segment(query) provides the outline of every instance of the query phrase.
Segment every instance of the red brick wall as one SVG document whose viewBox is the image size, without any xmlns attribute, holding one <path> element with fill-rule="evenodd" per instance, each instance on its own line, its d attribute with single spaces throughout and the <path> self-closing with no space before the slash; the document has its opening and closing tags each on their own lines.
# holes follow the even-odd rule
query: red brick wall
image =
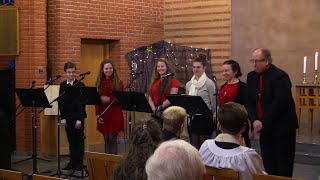
<svg viewBox="0 0 320 180">
<path fill-rule="evenodd" d="M 19 9 L 19 22 L 20 30 L 19 28 L 20 38 L 20 55 L 16 59 L 16 88 L 26 88 L 31 86 L 31 82 L 35 79 L 37 87 L 43 85 L 46 79 L 46 55 L 47 57 L 46 48 L 46 5 L 45 0 L 16 0 L 15 4 Z M 31 141 L 31 115 L 30 110 L 26 109 L 23 113 L 18 116 L 16 122 L 16 138 L 17 151 L 25 151 L 30 150 L 32 146 Z M 38 73 L 39 69 L 43 70 L 42 74 Z"/>
<path fill-rule="evenodd" d="M 63 66 L 66 61 L 74 61 L 80 68 L 81 46 L 81 39 L 104 39 L 119 40 L 117 44 L 114 44 L 114 49 L 111 53 L 109 57 L 115 60 L 124 81 L 129 77 L 130 70 L 125 59 L 125 54 L 133 49 L 143 45 L 147 45 L 164 39 L 164 29 L 163 20 L 164 2 L 161 0 L 154 0 L 134 1 L 128 0 L 106 1 L 70 0 L 48 0 L 48 56 L 52 65 L 52 75 L 63 73 Z M 19 8 L 20 18 L 20 54 L 17 59 L 16 64 L 16 73 L 17 87 L 29 87 L 32 80 L 37 80 L 36 84 L 41 87 L 46 81 L 47 52 L 46 29 L 47 31 L 46 0 L 15 0 L 16 4 Z M 30 111 L 26 111 L 17 117 L 17 151 L 27 151 L 31 150 L 31 118 Z M 39 75 L 39 69 L 44 72 Z"/>
<path fill-rule="evenodd" d="M 124 81 L 129 77 L 129 70 L 127 62 L 124 55 L 134 48 L 156 42 L 164 38 L 163 27 L 163 0 L 155 0 L 133 1 L 129 0 L 115 1 L 90 1 L 84 0 L 70 1 L 54 0 L 49 2 L 49 56 L 53 63 L 52 72 L 58 74 L 63 74 L 63 66 L 66 61 L 71 61 L 80 62 L 80 52 L 81 38 L 94 39 L 100 39 L 121 40 L 115 45 L 116 51 L 112 51 L 110 58 L 113 59 L 120 70 Z"/>
</svg>

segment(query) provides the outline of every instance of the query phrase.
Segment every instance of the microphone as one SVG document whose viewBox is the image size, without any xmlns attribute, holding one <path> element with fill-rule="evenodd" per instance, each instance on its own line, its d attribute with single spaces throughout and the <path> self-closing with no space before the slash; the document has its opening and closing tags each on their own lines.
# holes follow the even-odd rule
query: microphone
<svg viewBox="0 0 320 180">
<path fill-rule="evenodd" d="M 160 78 L 165 78 L 171 76 L 175 75 L 173 74 L 175 73 L 169 73 L 165 75 Z"/>
<path fill-rule="evenodd" d="M 52 82 L 62 77 L 60 76 L 62 75 L 56 75 L 58 76 L 54 76 L 54 77 L 49 79 L 45 84 L 47 85 L 48 84 L 52 84 Z"/>
<path fill-rule="evenodd" d="M 137 63 L 133 62 L 131 65 L 131 71 L 132 73 L 130 74 L 137 74 L 138 73 L 137 70 L 138 72 L 138 67 Z"/>
<path fill-rule="evenodd" d="M 79 74 L 79 76 L 83 76 L 91 74 L 91 72 L 89 71 L 86 72 L 81 74 Z"/>
<path fill-rule="evenodd" d="M 214 76 L 212 76 L 214 82 L 215 81 L 216 82 L 217 81 L 216 76 L 212 75 Z"/>
<path fill-rule="evenodd" d="M 33 82 L 32 80 L 32 87 L 31 85 L 30 89 L 33 89 L 35 85 L 35 81 L 36 83 L 35 79 Z"/>
<path fill-rule="evenodd" d="M 136 75 L 143 74 L 143 71 L 138 71 L 140 72 L 132 72 L 131 75 Z"/>
</svg>

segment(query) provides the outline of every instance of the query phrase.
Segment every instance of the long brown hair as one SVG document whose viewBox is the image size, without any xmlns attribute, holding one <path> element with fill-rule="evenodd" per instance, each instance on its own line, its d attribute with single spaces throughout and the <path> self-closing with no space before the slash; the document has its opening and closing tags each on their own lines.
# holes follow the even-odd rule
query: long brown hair
<svg viewBox="0 0 320 180">
<path fill-rule="evenodd" d="M 103 60 L 100 64 L 99 72 L 97 78 L 96 83 L 96 87 L 99 93 L 100 91 L 101 82 L 102 78 L 106 78 L 106 77 L 103 71 L 104 65 L 109 63 L 110 64 L 112 65 L 113 69 L 113 74 L 111 75 L 112 81 L 112 91 L 116 91 L 120 89 L 120 85 L 121 81 L 117 70 L 112 60 L 106 59 L 108 60 Z"/>
<path fill-rule="evenodd" d="M 112 179 L 117 180 L 123 180 L 127 179 L 136 180 L 147 180 L 147 176 L 145 170 L 145 163 L 155 150 L 160 142 L 163 140 L 163 136 L 161 128 L 158 122 L 152 119 L 148 120 L 141 120 L 136 123 L 132 130 L 132 134 L 129 138 L 129 149 L 127 154 L 124 158 L 115 169 Z"/>
<path fill-rule="evenodd" d="M 155 85 L 156 81 L 160 79 L 160 76 L 158 72 L 157 71 L 157 64 L 160 62 L 164 62 L 166 64 L 167 70 L 166 74 L 170 73 L 174 73 L 173 72 L 171 68 L 170 64 L 166 58 L 159 58 L 157 62 L 154 67 L 152 76 L 151 80 L 151 84 L 150 82 L 148 90 L 148 95 L 151 95 L 151 89 L 154 83 Z M 167 78 L 164 78 L 160 83 L 157 90 L 158 93 L 164 92 L 164 94 L 168 94 L 170 91 L 171 84 L 172 80 L 173 77 L 171 76 Z"/>
</svg>

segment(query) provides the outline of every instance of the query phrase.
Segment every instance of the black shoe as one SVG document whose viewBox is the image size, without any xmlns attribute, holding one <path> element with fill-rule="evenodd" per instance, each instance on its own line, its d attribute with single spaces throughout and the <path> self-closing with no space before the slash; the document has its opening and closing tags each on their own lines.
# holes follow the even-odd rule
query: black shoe
<svg viewBox="0 0 320 180">
<path fill-rule="evenodd" d="M 65 170 L 66 171 L 74 169 L 73 168 L 72 164 L 70 163 L 69 163 L 65 166 L 67 167 L 65 167 L 60 170 Z"/>
<path fill-rule="evenodd" d="M 73 170 L 76 171 L 82 171 L 84 169 L 84 165 L 78 165 L 74 167 Z"/>
</svg>

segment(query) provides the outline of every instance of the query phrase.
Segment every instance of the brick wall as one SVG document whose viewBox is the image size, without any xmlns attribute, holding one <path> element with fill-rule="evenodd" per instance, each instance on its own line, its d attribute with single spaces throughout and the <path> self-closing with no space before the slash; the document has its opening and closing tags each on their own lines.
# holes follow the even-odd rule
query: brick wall
<svg viewBox="0 0 320 180">
<path fill-rule="evenodd" d="M 16 0 L 14 5 L 18 6 L 20 15 L 19 18 L 20 27 L 19 31 L 20 35 L 20 55 L 16 59 L 16 88 L 26 88 L 31 86 L 31 83 L 34 79 L 36 82 L 36 86 L 41 87 L 39 86 L 43 85 L 46 79 L 46 41 L 46 5 L 45 0 Z M 17 151 L 25 151 L 30 150 L 32 146 L 31 141 L 31 110 L 28 108 L 22 113 L 17 117 L 16 124 L 16 139 Z M 38 74 L 39 70 L 43 70 L 43 74 Z M 39 125 L 39 119 L 38 122 Z"/>
<path fill-rule="evenodd" d="M 79 0 L 75 1 L 53 0 L 49 2 L 49 56 L 52 62 L 52 72 L 58 74 L 63 74 L 63 62 L 70 61 L 80 62 L 80 52 L 81 38 L 92 39 L 102 39 L 119 40 L 119 44 L 115 44 L 116 51 L 112 51 L 110 56 L 116 63 L 124 81 L 129 77 L 129 68 L 124 55 L 131 50 L 140 46 L 149 44 L 163 39 L 163 0 L 155 0 L 133 1 L 129 0 L 115 1 L 95 1 Z"/>
<path fill-rule="evenodd" d="M 231 28 L 231 17 L 230 10 L 231 4 L 230 0 L 165 0 L 165 23 L 164 27 L 165 31 L 165 39 L 171 42 L 188 46 L 203 48 L 208 48 L 212 50 L 212 65 L 213 73 L 217 76 L 218 80 L 221 80 L 221 67 L 223 62 L 229 58 L 230 54 Z"/>
<path fill-rule="evenodd" d="M 47 0 L 48 4 L 43 0 L 16 0 L 15 5 L 19 7 L 20 19 L 20 54 L 17 59 L 16 63 L 17 81 L 16 86 L 25 88 L 29 87 L 32 80 L 36 80 L 38 86 L 42 86 L 45 82 L 47 78 L 46 65 L 47 67 L 47 46 L 48 48 L 48 60 L 50 61 L 49 74 L 63 74 L 63 66 L 66 61 L 74 61 L 80 68 L 81 46 L 81 39 L 102 39 L 119 40 L 117 44 L 112 44 L 113 50 L 109 57 L 115 60 L 125 83 L 128 78 L 130 70 L 125 59 L 125 54 L 134 48 L 156 42 L 164 38 L 163 7 L 164 2 L 161 0 L 145 0 L 141 1 L 121 0 L 106 1 L 90 0 Z M 17 151 L 27 151 L 31 150 L 31 114 L 29 109 L 17 117 Z M 48 43 L 46 40 L 47 23 L 48 22 Z M 46 10 L 48 5 L 48 21 L 47 21 Z M 39 70 L 43 72 L 39 75 Z"/>
</svg>

